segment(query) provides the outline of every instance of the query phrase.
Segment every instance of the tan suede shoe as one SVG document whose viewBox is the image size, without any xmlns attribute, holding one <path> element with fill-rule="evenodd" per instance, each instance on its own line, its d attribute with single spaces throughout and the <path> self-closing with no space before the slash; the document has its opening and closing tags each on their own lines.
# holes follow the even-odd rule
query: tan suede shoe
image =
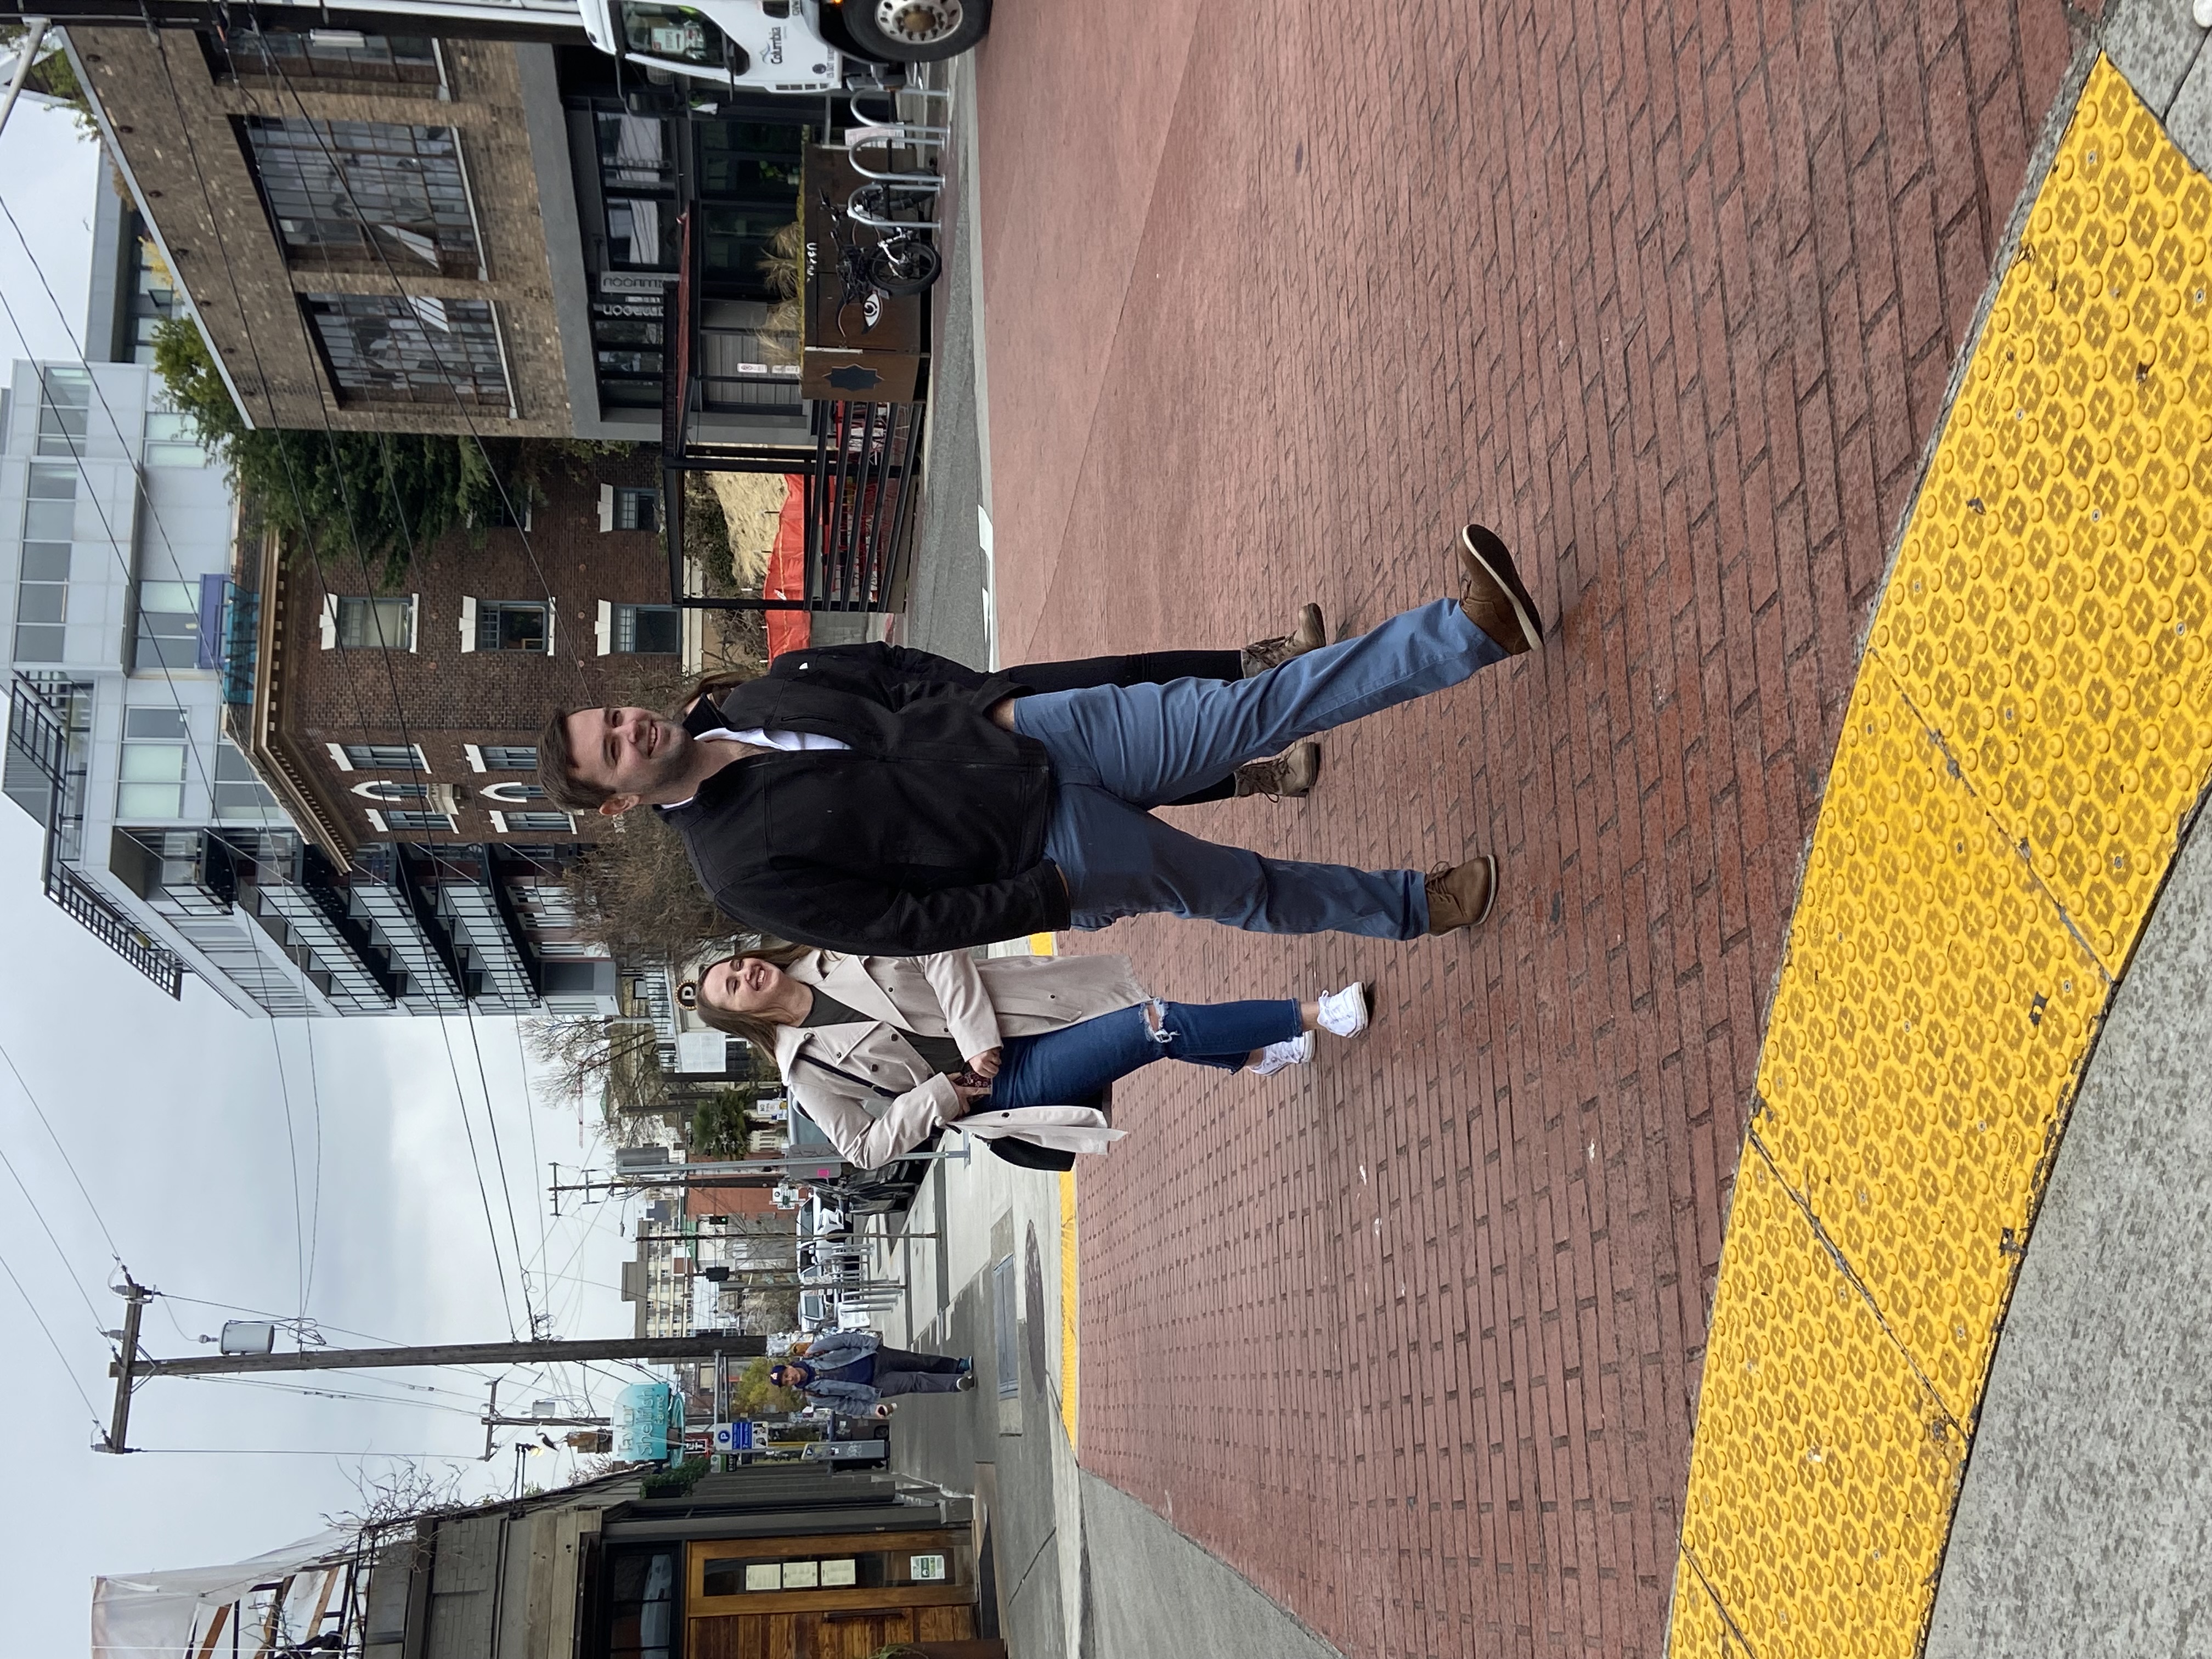
<svg viewBox="0 0 2212 1659">
<path fill-rule="evenodd" d="M 1493 856 L 1485 854 L 1455 866 L 1445 866 L 1427 875 L 1425 884 L 1429 909 L 1429 933 L 1434 935 L 1478 926 L 1486 920 L 1493 907 L 1497 890 L 1497 863 Z"/>
<path fill-rule="evenodd" d="M 1234 775 L 1237 798 L 1263 793 L 1272 799 L 1304 797 L 1309 793 L 1317 780 L 1320 763 L 1318 744 L 1307 740 L 1296 744 L 1281 757 L 1249 763 L 1237 768 Z"/>
<path fill-rule="evenodd" d="M 1469 619 L 1509 655 L 1520 654 L 1541 645 L 1542 627 L 1534 601 L 1519 575 L 1509 550 L 1495 533 L 1477 523 L 1463 527 L 1455 553 L 1462 577 L 1461 604 Z"/>
<path fill-rule="evenodd" d="M 1309 602 L 1300 607 L 1297 629 L 1292 634 L 1251 642 L 1242 649 L 1242 678 L 1252 678 L 1328 643 L 1322 613 L 1317 604 Z"/>
</svg>

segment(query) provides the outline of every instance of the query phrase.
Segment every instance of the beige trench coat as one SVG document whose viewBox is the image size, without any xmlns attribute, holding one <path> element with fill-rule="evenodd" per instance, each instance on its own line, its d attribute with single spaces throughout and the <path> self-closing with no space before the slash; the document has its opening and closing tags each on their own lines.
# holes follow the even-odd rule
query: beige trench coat
<svg viewBox="0 0 2212 1659">
<path fill-rule="evenodd" d="M 862 957 L 821 951 L 805 956 L 786 971 L 865 1015 L 868 1020 L 821 1027 L 782 1026 L 777 1032 L 776 1059 L 791 1097 L 820 1127 L 846 1160 L 871 1169 L 890 1163 L 960 1116 L 960 1101 L 948 1077 L 933 1071 L 902 1034 L 901 1027 L 927 1036 L 951 1036 L 969 1059 L 1000 1044 L 1004 1037 L 1036 1035 L 1135 1005 L 1149 997 L 1125 957 L 999 957 L 978 962 L 963 951 L 915 957 Z M 823 1068 L 823 1065 L 899 1094 L 890 1100 Z"/>
</svg>

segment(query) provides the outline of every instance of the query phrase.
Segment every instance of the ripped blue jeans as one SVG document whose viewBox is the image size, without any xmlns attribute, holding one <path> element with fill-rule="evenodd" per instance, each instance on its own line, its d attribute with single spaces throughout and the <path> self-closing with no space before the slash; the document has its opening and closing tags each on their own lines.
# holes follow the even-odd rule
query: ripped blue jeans
<svg viewBox="0 0 2212 1659">
<path fill-rule="evenodd" d="M 1303 1029 L 1297 1001 L 1255 1000 L 1201 1005 L 1153 1000 L 1036 1036 L 1009 1037 L 1003 1042 L 1001 1066 L 988 1103 L 977 1103 L 975 1110 L 1089 1103 L 1109 1085 L 1158 1060 L 1171 1059 L 1233 1071 L 1244 1066 L 1253 1050 L 1297 1036 Z"/>
</svg>

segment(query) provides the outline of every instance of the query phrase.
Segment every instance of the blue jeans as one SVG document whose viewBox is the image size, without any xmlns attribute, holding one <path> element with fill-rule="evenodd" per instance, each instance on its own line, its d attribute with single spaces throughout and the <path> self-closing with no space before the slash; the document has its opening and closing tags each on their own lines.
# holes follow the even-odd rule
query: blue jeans
<svg viewBox="0 0 2212 1659">
<path fill-rule="evenodd" d="M 1014 704 L 1015 729 L 1047 747 L 1058 785 L 1044 850 L 1066 878 L 1076 928 L 1100 929 L 1125 916 L 1155 912 L 1207 919 L 1246 930 L 1287 934 L 1330 931 L 1407 939 L 1426 933 L 1428 915 L 1423 874 L 1411 870 L 1364 872 L 1340 866 L 1275 860 L 1195 838 L 1158 821 L 1149 810 L 1217 782 L 1243 762 L 1278 754 L 1298 739 L 1460 683 L 1505 653 L 1467 618 L 1457 601 L 1443 600 L 1395 617 L 1358 637 L 1307 653 L 1256 678 L 1230 683 L 1191 679 L 1132 686 L 1103 686 L 1023 697 Z"/>
<path fill-rule="evenodd" d="M 1205 1005 L 1161 1002 L 1160 1031 L 1154 1033 L 1146 1013 L 1152 1004 L 1141 1004 L 1038 1035 L 1006 1038 L 1001 1046 L 1001 1064 L 988 1101 L 975 1103 L 974 1110 L 1089 1103 L 1113 1082 L 1156 1060 L 1170 1058 L 1234 1071 L 1243 1066 L 1254 1050 L 1297 1036 L 1303 1029 L 1296 1001 L 1255 1000 Z"/>
</svg>

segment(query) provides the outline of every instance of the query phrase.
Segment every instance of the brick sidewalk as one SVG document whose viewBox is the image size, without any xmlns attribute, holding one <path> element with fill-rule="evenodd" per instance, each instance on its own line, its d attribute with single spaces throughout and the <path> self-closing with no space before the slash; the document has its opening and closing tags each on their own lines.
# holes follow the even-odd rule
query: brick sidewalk
<svg viewBox="0 0 2212 1659">
<path fill-rule="evenodd" d="M 1243 803 L 1185 815 L 1188 828 L 1295 856 L 1426 866 L 1488 846 L 1503 859 L 1507 895 L 1480 936 L 1412 946 L 1267 940 L 1194 924 L 1127 923 L 1079 947 L 1127 950 L 1158 990 L 1184 996 L 1273 994 L 1380 975 L 1380 1029 L 1355 1055 L 1272 1084 L 1154 1073 L 1123 1094 L 1132 1139 L 1084 1176 L 1082 1460 L 1207 1544 L 1351 1654 L 1654 1650 L 1663 1623 L 1709 1297 L 1776 957 L 1882 558 L 2071 45 L 2056 0 L 1873 11 L 1807 4 L 1617 14 L 1442 4 L 1364 11 L 1347 49 L 1322 7 L 1217 9 L 1036 0 L 1001 9 L 981 66 L 981 178 L 995 539 L 1005 659 L 1240 640 L 1278 627 L 1310 595 L 1352 630 L 1438 592 L 1450 527 L 1475 511 L 1513 540 L 1556 628 L 1542 657 L 1328 741 L 1322 787 L 1308 804 Z"/>
</svg>

